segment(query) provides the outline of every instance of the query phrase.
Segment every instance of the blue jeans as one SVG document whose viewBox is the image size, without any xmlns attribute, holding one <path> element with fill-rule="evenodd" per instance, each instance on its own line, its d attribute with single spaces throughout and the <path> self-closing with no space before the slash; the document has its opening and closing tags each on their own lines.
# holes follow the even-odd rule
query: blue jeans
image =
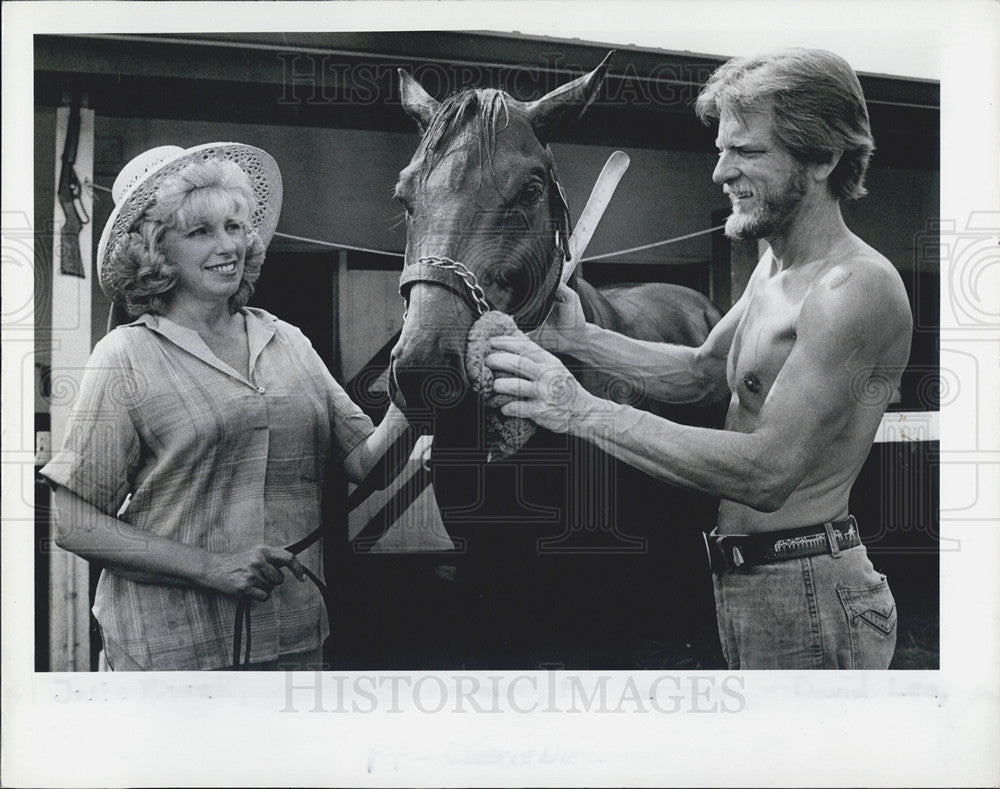
<svg viewBox="0 0 1000 789">
<path fill-rule="evenodd" d="M 897 617 L 895 603 L 885 576 L 875 571 L 863 545 L 841 551 L 835 556 L 828 554 L 729 571 L 713 576 L 719 633 L 725 658 L 731 669 L 887 669 L 895 649 Z"/>
</svg>

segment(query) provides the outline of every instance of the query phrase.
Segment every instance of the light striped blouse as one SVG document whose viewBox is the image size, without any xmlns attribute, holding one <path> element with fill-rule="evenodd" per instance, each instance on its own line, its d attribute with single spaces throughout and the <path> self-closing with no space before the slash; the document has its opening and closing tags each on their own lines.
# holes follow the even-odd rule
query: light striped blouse
<svg viewBox="0 0 1000 789">
<path fill-rule="evenodd" d="M 262 310 L 245 308 L 250 354 L 250 380 L 217 358 L 196 333 L 161 316 L 146 315 L 111 332 L 94 346 L 62 449 L 41 472 L 52 482 L 66 487 L 112 517 L 132 495 L 120 519 L 150 533 L 217 552 L 235 551 L 258 543 L 285 546 L 307 535 L 319 525 L 322 482 L 328 458 L 340 462 L 374 429 L 370 420 L 347 396 L 300 330 Z M 236 599 L 204 591 L 134 582 L 106 569 L 101 573 L 94 606 L 110 664 L 135 664 L 149 670 L 216 669 L 230 664 Z M 319 647 L 328 630 L 321 597 L 312 584 L 286 582 L 275 589 L 268 601 L 252 603 L 252 663 Z M 322 576 L 321 547 L 316 544 L 298 556 L 305 565 Z"/>
</svg>

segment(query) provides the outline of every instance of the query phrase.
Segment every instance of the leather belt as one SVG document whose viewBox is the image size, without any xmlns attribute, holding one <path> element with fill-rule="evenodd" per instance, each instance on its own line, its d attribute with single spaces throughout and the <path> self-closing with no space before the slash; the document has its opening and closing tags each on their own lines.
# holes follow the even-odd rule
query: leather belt
<svg viewBox="0 0 1000 789">
<path fill-rule="evenodd" d="M 843 520 L 799 528 L 758 534 L 734 534 L 720 535 L 713 532 L 705 537 L 712 572 L 717 574 L 744 569 L 754 566 L 825 554 L 838 555 L 840 551 L 862 545 L 854 515 Z"/>
</svg>

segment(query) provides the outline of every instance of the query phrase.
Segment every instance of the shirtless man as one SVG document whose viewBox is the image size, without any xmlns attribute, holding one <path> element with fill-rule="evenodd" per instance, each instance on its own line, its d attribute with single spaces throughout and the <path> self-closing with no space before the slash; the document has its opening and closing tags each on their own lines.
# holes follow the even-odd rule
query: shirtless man
<svg viewBox="0 0 1000 789">
<path fill-rule="evenodd" d="M 553 355 L 522 335 L 495 339 L 488 363 L 496 372 L 512 374 L 495 382 L 496 391 L 521 398 L 503 407 L 504 414 L 529 418 L 545 428 L 587 438 L 611 454 L 659 478 L 722 497 L 717 528 L 709 537 L 720 638 L 730 668 L 887 668 L 897 639 L 895 605 L 884 576 L 874 571 L 848 512 L 849 494 L 908 359 L 913 320 L 902 281 L 890 262 L 845 227 L 839 201 L 864 195 L 863 180 L 873 146 L 863 94 L 855 73 L 839 56 L 817 50 L 790 50 L 759 57 L 732 59 L 717 70 L 701 92 L 695 109 L 704 121 L 718 121 L 719 160 L 712 177 L 733 203 L 725 234 L 734 240 L 766 239 L 768 246 L 738 303 L 723 317 L 699 349 L 633 340 L 586 323 L 577 296 L 562 288 L 556 310 L 535 338 L 547 348 L 636 381 L 651 396 L 678 403 L 709 401 L 728 389 L 731 400 L 724 431 L 684 426 L 628 406 L 603 400 L 585 391 Z"/>
</svg>

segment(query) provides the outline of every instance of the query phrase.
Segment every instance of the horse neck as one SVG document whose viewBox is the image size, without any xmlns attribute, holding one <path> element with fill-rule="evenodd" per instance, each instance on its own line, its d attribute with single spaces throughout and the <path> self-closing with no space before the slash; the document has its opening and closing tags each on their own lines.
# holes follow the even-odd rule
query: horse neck
<svg viewBox="0 0 1000 789">
<path fill-rule="evenodd" d="M 579 295 L 584 314 L 587 321 L 603 328 L 622 333 L 625 328 L 618 312 L 608 300 L 593 286 L 578 275 L 574 275 L 570 280 L 569 285 Z"/>
</svg>

